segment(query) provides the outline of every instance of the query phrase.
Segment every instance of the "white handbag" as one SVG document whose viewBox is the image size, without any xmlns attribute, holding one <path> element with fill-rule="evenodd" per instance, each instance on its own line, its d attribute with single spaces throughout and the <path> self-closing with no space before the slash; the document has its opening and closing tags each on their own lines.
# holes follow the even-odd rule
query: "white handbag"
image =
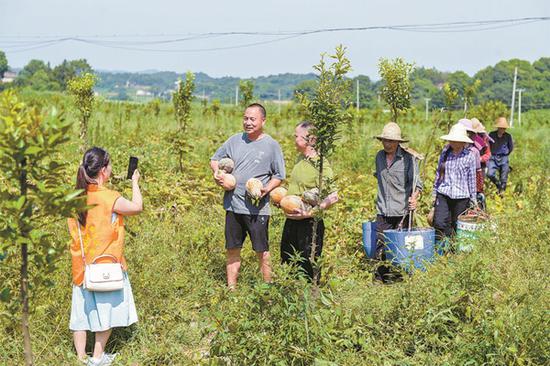
<svg viewBox="0 0 550 366">
<path fill-rule="evenodd" d="M 84 271 L 84 276 L 83 287 L 89 291 L 103 292 L 119 290 L 123 288 L 124 284 L 122 265 L 117 260 L 115 256 L 108 254 L 95 257 L 93 261 L 89 264 L 86 263 L 80 225 L 78 222 L 78 230 L 82 256 L 85 268 Z M 114 263 L 94 263 L 101 258 L 110 258 L 114 260 Z"/>
</svg>

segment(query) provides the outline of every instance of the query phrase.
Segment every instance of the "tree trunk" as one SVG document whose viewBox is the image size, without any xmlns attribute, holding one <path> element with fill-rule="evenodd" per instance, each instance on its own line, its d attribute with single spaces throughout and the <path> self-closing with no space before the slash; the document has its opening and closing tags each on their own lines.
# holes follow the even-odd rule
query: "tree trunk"
<svg viewBox="0 0 550 366">
<path fill-rule="evenodd" d="M 29 309 L 28 286 L 28 243 L 23 243 L 21 247 L 21 253 L 22 261 L 20 271 L 20 294 L 22 305 L 22 327 L 24 346 L 24 353 L 25 365 L 29 366 L 33 365 L 33 359 L 29 323 Z M 21 163 L 21 167 L 22 167 L 19 179 L 20 187 L 20 192 L 23 197 L 27 195 L 27 180 L 26 159 L 24 158 Z M 21 237 L 28 238 L 28 233 L 24 223 L 20 223 Z"/>
<path fill-rule="evenodd" d="M 33 365 L 33 358 L 29 325 L 29 309 L 28 286 L 28 248 L 26 243 L 21 245 L 22 262 L 20 272 L 20 292 L 22 304 L 22 327 L 24 347 L 24 353 L 25 365 L 29 366 Z"/>
<path fill-rule="evenodd" d="M 309 260 L 312 265 L 313 273 L 312 283 L 313 281 L 313 296 L 317 297 L 319 293 L 319 275 L 320 271 L 319 267 L 315 262 L 315 258 L 317 243 L 316 244 L 317 236 L 317 232 L 319 217 L 315 214 L 313 225 L 312 239 L 310 255 Z M 320 153 L 319 158 L 319 181 L 318 183 L 319 195 L 320 199 L 322 197 L 323 181 L 323 164 L 324 158 Z"/>
<path fill-rule="evenodd" d="M 80 138 L 81 142 L 80 151 L 83 154 L 87 149 L 88 144 L 87 143 L 88 137 L 87 139 L 88 129 L 88 119 L 84 117 L 81 117 L 80 128 Z"/>
<path fill-rule="evenodd" d="M 91 146 L 97 146 L 99 143 L 100 145 L 101 138 L 100 121 L 101 120 L 97 119 L 96 127 L 95 129 L 93 145 Z M 139 119 L 138 121 L 138 127 L 139 125 Z"/>
</svg>

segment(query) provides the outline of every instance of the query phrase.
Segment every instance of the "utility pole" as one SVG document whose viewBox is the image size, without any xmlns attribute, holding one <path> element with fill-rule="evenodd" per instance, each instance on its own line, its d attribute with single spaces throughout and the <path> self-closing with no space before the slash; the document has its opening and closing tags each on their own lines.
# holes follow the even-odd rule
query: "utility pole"
<svg viewBox="0 0 550 366">
<path fill-rule="evenodd" d="M 429 101 L 432 99 L 430 98 L 424 98 L 425 100 L 425 118 L 427 122 L 429 119 Z"/>
<path fill-rule="evenodd" d="M 237 84 L 235 91 L 235 106 L 238 106 L 239 94 L 239 87 Z"/>
<path fill-rule="evenodd" d="M 357 84 L 356 93 L 356 106 L 357 112 L 359 112 L 360 106 L 360 92 L 359 87 L 360 89 L 360 84 L 359 79 L 357 79 L 356 84 Z"/>
<path fill-rule="evenodd" d="M 278 113 L 280 116 L 281 112 L 281 91 L 282 90 L 278 89 Z"/>
<path fill-rule="evenodd" d="M 513 121 L 515 102 L 516 85 L 517 81 L 517 67 L 515 67 L 513 83 L 512 99 L 511 106 L 510 125 L 510 127 L 513 127 Z"/>
<path fill-rule="evenodd" d="M 518 125 L 522 126 L 521 125 L 521 116 L 522 108 L 521 110 L 522 98 L 522 92 L 526 90 L 521 88 L 517 90 L 518 92 Z"/>
</svg>

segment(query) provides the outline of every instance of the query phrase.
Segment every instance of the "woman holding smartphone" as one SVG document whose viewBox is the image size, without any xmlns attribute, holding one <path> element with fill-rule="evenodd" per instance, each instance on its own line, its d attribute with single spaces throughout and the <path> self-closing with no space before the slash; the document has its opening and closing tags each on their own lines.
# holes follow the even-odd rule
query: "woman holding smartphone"
<svg viewBox="0 0 550 366">
<path fill-rule="evenodd" d="M 68 224 L 72 240 L 70 248 L 72 257 L 72 274 L 73 284 L 70 328 L 73 333 L 74 343 L 79 360 L 85 364 L 94 366 L 111 364 L 115 356 L 103 352 L 113 327 L 125 327 L 137 322 L 137 315 L 130 283 L 127 274 L 127 267 L 124 255 L 124 216 L 136 215 L 143 210 L 142 198 L 138 183 L 140 175 L 136 169 L 132 176 L 132 200 L 125 199 L 117 192 L 106 188 L 112 169 L 109 155 L 104 149 L 94 147 L 85 152 L 82 162 L 78 170 L 76 188 L 82 189 L 87 198 L 87 205 L 93 207 L 79 214 L 78 219 L 69 219 Z M 123 268 L 124 285 L 122 289 L 108 292 L 96 292 L 85 289 L 83 285 L 85 264 L 91 264 L 97 256 L 106 255 L 113 259 L 102 257 L 95 263 L 112 262 L 114 258 Z M 87 331 L 95 332 L 95 340 L 93 354 L 88 360 L 85 350 Z M 85 249 L 83 254 L 81 248 Z"/>
</svg>

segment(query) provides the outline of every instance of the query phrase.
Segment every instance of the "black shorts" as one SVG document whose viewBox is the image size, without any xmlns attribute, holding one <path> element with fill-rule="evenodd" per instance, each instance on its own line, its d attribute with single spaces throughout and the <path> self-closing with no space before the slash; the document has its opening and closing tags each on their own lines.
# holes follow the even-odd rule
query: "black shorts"
<svg viewBox="0 0 550 366">
<path fill-rule="evenodd" d="M 268 233 L 269 219 L 269 215 L 256 215 L 238 214 L 231 211 L 226 211 L 225 230 L 226 249 L 242 248 L 245 239 L 248 232 L 252 245 L 254 252 L 264 252 L 269 251 Z"/>
</svg>

